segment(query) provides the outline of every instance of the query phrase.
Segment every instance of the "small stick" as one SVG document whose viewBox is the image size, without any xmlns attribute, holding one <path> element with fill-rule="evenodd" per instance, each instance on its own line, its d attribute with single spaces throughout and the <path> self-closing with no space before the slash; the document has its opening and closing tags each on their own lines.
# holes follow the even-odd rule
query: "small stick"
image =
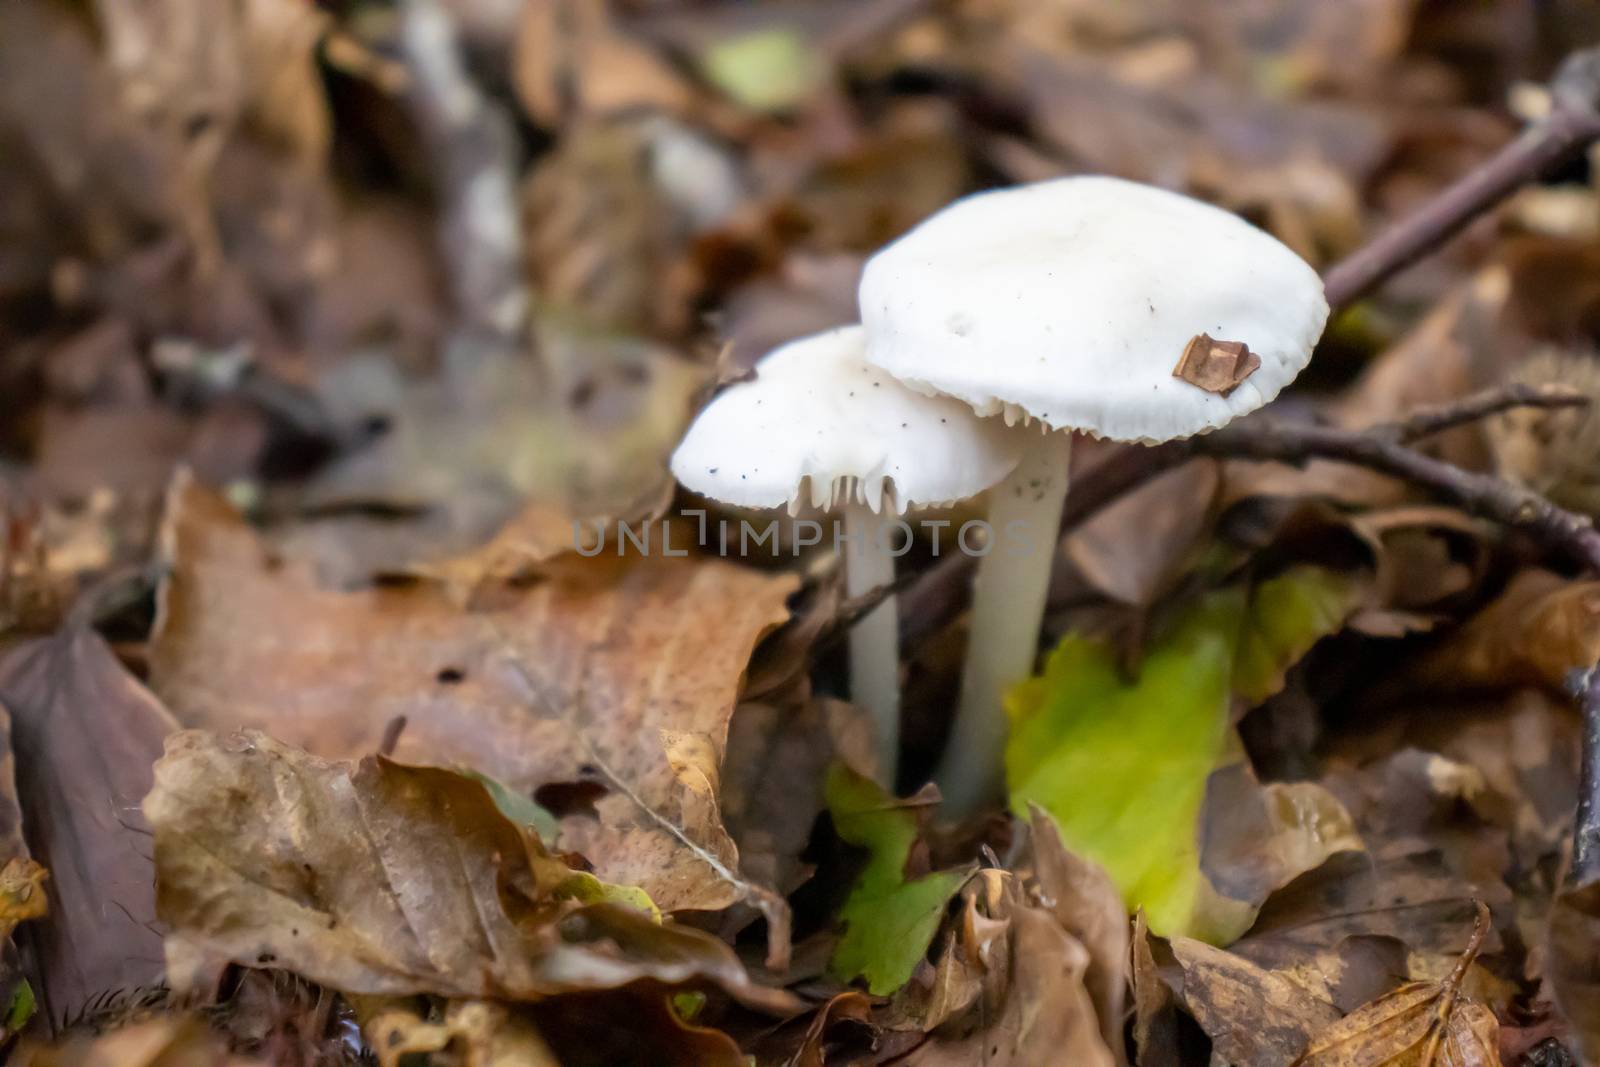
<svg viewBox="0 0 1600 1067">
<path fill-rule="evenodd" d="M 1583 725 L 1579 793 L 1573 835 L 1572 857 L 1565 882 L 1567 888 L 1579 888 L 1600 883 L 1600 664 L 1582 673 L 1578 696 L 1583 716 Z"/>
<path fill-rule="evenodd" d="M 1575 52 L 1563 62 L 1550 83 L 1552 106 L 1548 114 L 1487 160 L 1427 202 L 1421 209 L 1388 229 L 1371 242 L 1330 269 L 1324 277 L 1327 298 L 1333 309 L 1343 308 L 1432 251 L 1525 184 L 1544 175 L 1600 139 L 1600 48 Z"/>
<path fill-rule="evenodd" d="M 1242 422 L 1209 435 L 1147 447 L 1128 447 L 1115 452 L 1075 480 L 1063 511 L 1061 530 L 1064 536 L 1130 491 L 1198 455 L 1229 455 L 1228 448 L 1247 449 L 1260 432 L 1252 423 Z M 1585 398 L 1563 387 L 1514 384 L 1476 393 L 1450 404 L 1419 409 L 1401 421 L 1345 434 L 1358 440 L 1367 436 L 1401 445 L 1517 407 L 1563 407 L 1586 403 Z M 912 646 L 959 614 L 967 602 L 974 561 L 965 555 L 951 555 L 924 572 L 910 586 L 896 584 L 900 600 L 902 644 Z M 846 606 L 854 613 L 869 610 L 886 591 L 873 590 Z M 1275 446 L 1292 453 L 1296 450 L 1285 442 L 1297 433 L 1294 427 L 1273 428 Z"/>
</svg>

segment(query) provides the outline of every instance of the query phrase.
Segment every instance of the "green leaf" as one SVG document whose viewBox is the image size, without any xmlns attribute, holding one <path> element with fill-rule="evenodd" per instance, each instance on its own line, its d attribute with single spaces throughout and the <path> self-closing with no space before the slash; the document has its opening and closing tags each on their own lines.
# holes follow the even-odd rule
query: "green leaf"
<svg viewBox="0 0 1600 1067">
<path fill-rule="evenodd" d="M 684 1023 L 692 1024 L 702 1011 L 707 1001 L 707 995 L 701 991 L 679 991 L 671 995 L 671 1005 L 674 1012 Z"/>
<path fill-rule="evenodd" d="M 32 1018 L 37 1008 L 35 993 L 27 979 L 21 979 L 13 990 L 10 1001 L 6 1009 L 3 1024 L 3 1032 L 9 1034 L 19 1033 Z"/>
<path fill-rule="evenodd" d="M 463 767 L 458 769 L 461 774 L 479 782 L 485 789 L 502 815 L 535 834 L 543 844 L 553 846 L 560 832 L 559 822 L 552 813 L 529 797 L 478 771 Z M 604 903 L 621 904 L 646 913 L 659 923 L 662 918 L 661 911 L 646 891 L 638 887 L 605 882 L 588 872 L 574 871 L 557 883 L 556 894 L 585 904 Z"/>
<path fill-rule="evenodd" d="M 705 52 L 701 60 L 704 75 L 713 85 L 743 106 L 758 111 L 780 111 L 796 107 L 817 89 L 826 74 L 818 55 L 803 35 L 791 29 L 775 28 L 741 34 L 718 42 Z"/>
<path fill-rule="evenodd" d="M 1318 640 L 1339 630 L 1354 607 L 1355 584 L 1347 576 L 1328 570 L 1305 566 L 1291 569 L 1280 576 L 1262 583 L 1257 589 L 1239 643 L 1233 679 L 1235 693 L 1253 707 L 1281 690 L 1287 670 L 1302 658 Z"/>
<path fill-rule="evenodd" d="M 1249 907 L 1218 895 L 1201 872 L 1197 829 L 1209 775 L 1238 750 L 1229 715 L 1236 696 L 1257 701 L 1281 685 L 1283 673 L 1319 639 L 1340 627 L 1352 601 L 1348 579 L 1310 567 L 1293 569 L 1258 586 L 1252 596 L 1239 586 L 1208 593 L 1179 616 L 1148 646 L 1132 680 L 1123 675 L 1115 650 L 1105 642 L 1070 634 L 1049 657 L 1042 675 L 1020 684 L 1006 699 L 1012 727 L 1006 758 L 1011 807 L 1024 819 L 1034 802 L 1055 818 L 1067 847 L 1105 866 L 1130 909 L 1143 907 L 1155 932 L 1226 941 L 1251 919 Z"/>
<path fill-rule="evenodd" d="M 500 813 L 517 824 L 531 828 L 546 845 L 554 846 L 560 833 L 559 822 L 553 814 L 530 797 L 511 789 L 495 779 L 471 768 L 459 767 L 458 772 L 481 783 L 489 793 Z"/>
<path fill-rule="evenodd" d="M 556 886 L 555 892 L 557 896 L 576 900 L 585 904 L 607 903 L 624 905 L 647 914 L 657 923 L 662 921 L 662 913 L 650 896 L 642 888 L 604 882 L 588 872 L 574 871 Z"/>
<path fill-rule="evenodd" d="M 873 782 L 836 763 L 830 770 L 824 792 L 836 831 L 845 842 L 868 849 L 869 862 L 849 894 L 840 916 L 846 926 L 829 965 L 832 974 L 844 983 L 863 976 L 872 995 L 888 995 L 902 987 L 925 956 L 948 903 L 970 875 L 970 869 L 939 871 L 908 879 L 905 871 L 920 830 L 918 810 L 894 799 Z"/>
</svg>

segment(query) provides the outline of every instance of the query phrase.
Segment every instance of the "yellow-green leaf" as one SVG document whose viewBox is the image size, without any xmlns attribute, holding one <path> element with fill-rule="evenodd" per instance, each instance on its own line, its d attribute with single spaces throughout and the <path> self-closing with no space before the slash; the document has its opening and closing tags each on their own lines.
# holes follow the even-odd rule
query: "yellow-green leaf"
<svg viewBox="0 0 1600 1067">
<path fill-rule="evenodd" d="M 1295 568 L 1254 588 L 1230 587 L 1207 594 L 1172 620 L 1149 646 L 1130 680 L 1109 643 L 1070 634 L 1049 657 L 1042 675 L 1022 683 L 1007 696 L 1012 729 L 1006 757 L 1011 806 L 1024 819 L 1032 802 L 1055 818 L 1067 847 L 1103 865 L 1131 908 L 1143 907 L 1154 932 L 1225 941 L 1251 916 L 1248 907 L 1218 895 L 1201 871 L 1197 828 L 1209 776 L 1236 749 L 1229 711 L 1236 695 L 1252 701 L 1275 690 L 1289 666 L 1342 622 L 1350 602 L 1348 581 L 1318 568 Z"/>
<path fill-rule="evenodd" d="M 971 873 L 968 869 L 940 871 L 907 878 L 907 865 L 919 833 L 918 811 L 886 793 L 875 783 L 836 763 L 829 773 L 824 792 L 836 831 L 845 842 L 868 849 L 871 858 L 849 895 L 840 915 L 845 927 L 830 964 L 833 975 L 844 982 L 863 976 L 872 995 L 891 995 L 908 981 L 918 962 L 924 958 L 947 904 Z"/>
<path fill-rule="evenodd" d="M 1344 574 L 1302 565 L 1258 586 L 1240 638 L 1234 669 L 1234 692 L 1250 704 L 1259 704 L 1282 688 L 1286 671 L 1309 651 L 1316 641 L 1338 630 L 1353 609 L 1354 582 Z"/>
<path fill-rule="evenodd" d="M 781 111 L 796 106 L 816 90 L 826 73 L 818 54 L 801 34 L 789 29 L 775 28 L 744 33 L 716 43 L 702 56 L 702 70 L 709 81 L 741 105 L 759 111 Z"/>
</svg>

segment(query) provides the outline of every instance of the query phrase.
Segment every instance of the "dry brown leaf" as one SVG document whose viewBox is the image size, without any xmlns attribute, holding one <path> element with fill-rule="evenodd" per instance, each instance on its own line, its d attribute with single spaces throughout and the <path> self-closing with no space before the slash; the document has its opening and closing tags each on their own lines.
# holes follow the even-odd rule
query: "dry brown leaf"
<svg viewBox="0 0 1600 1067">
<path fill-rule="evenodd" d="M 1516 576 L 1498 598 L 1474 615 L 1412 669 L 1417 682 L 1456 688 L 1475 686 L 1504 687 L 1530 685 L 1561 689 L 1571 671 L 1592 665 L 1600 655 L 1600 582 L 1570 580 L 1540 569 L 1527 569 Z"/>
<path fill-rule="evenodd" d="M 1202 869 L 1213 886 L 1225 896 L 1258 906 L 1276 891 L 1341 851 L 1364 851 L 1365 846 L 1348 811 L 1335 795 L 1314 782 L 1260 784 L 1247 763 L 1239 762 L 1217 770 L 1208 781 L 1200 828 Z"/>
<path fill-rule="evenodd" d="M 695 98 L 686 82 L 645 44 L 627 37 L 613 22 L 604 0 L 535 0 L 524 7 L 515 40 L 514 81 L 521 102 L 535 122 L 548 127 L 559 127 L 578 115 L 604 115 L 636 106 L 669 111 L 685 111 Z"/>
<path fill-rule="evenodd" d="M 1443 981 L 1411 983 L 1384 996 L 1315 1033 L 1295 1067 L 1499 1067 L 1498 1022 L 1490 1009 L 1463 996 L 1461 986 L 1490 928 L 1489 909 L 1480 903 L 1472 937 L 1453 970 Z"/>
<path fill-rule="evenodd" d="M 1141 909 L 1134 918 L 1130 972 L 1133 1001 L 1133 1020 L 1132 1033 L 1138 1067 L 1178 1067 L 1181 1061 L 1176 1000 L 1172 989 L 1163 978 L 1152 947 L 1153 937 L 1149 931 L 1144 913 Z"/>
<path fill-rule="evenodd" d="M 18 1067 L 261 1067 L 261 1061 L 230 1054 L 222 1038 L 197 1017 L 169 1015 L 154 1018 L 100 1035 L 77 1034 L 55 1046 L 26 1046 L 17 1052 Z"/>
<path fill-rule="evenodd" d="M 799 1040 L 799 1044 L 791 1054 L 781 1060 L 782 1067 L 826 1067 L 830 1062 L 837 1063 L 844 1062 L 837 1059 L 830 1061 L 829 1048 L 839 1027 L 843 1024 L 871 1031 L 872 1000 L 864 994 L 856 991 L 847 991 L 831 998 L 816 1011 Z M 770 1061 L 759 1056 L 756 1062 L 765 1063 Z"/>
<path fill-rule="evenodd" d="M 1102 867 L 1066 849 L 1055 820 L 1036 806 L 1030 806 L 1035 875 L 1042 900 L 1061 926 L 1084 946 L 1090 956 L 1084 982 L 1095 1007 L 1106 1046 L 1122 1059 L 1126 991 L 1130 981 L 1130 923 L 1121 895 Z"/>
<path fill-rule="evenodd" d="M 1600 940 L 1600 883 L 1592 882 L 1586 885 L 1567 885 L 1557 894 L 1550 911 L 1544 941 L 1544 976 L 1561 1014 L 1572 1028 L 1572 1034 L 1585 1062 L 1600 1062 L 1600 969 L 1593 948 Z"/>
<path fill-rule="evenodd" d="M 570 994 L 530 1006 L 526 1009 L 540 1033 L 554 1051 L 563 1067 L 605 1067 L 638 1061 L 642 1052 L 648 1051 L 647 1062 L 665 1067 L 750 1067 L 750 1060 L 726 1032 L 683 1020 L 661 988 L 645 983 L 633 988 L 598 994 Z"/>
<path fill-rule="evenodd" d="M 819 698 L 798 703 L 742 702 L 732 718 L 722 773 L 721 809 L 724 821 L 737 845 L 742 869 L 750 879 L 789 894 L 809 877 L 810 868 L 800 860 L 818 816 L 825 807 L 823 784 L 827 768 L 836 760 L 871 779 L 877 760 L 870 720 L 860 708 L 841 701 Z"/>
<path fill-rule="evenodd" d="M 1303 986 L 1344 1004 L 1358 990 L 1381 989 L 1385 975 L 1403 978 L 1414 969 L 1441 974 L 1455 958 L 1476 914 L 1474 897 L 1510 907 L 1510 894 L 1503 881 L 1473 881 L 1451 866 L 1442 850 L 1405 838 L 1366 854 L 1343 852 L 1271 896 L 1247 936 L 1230 947 L 1232 952 L 1276 973 L 1295 976 Z M 1322 971 L 1323 964 L 1338 960 L 1338 970 Z M 1498 939 L 1491 931 L 1489 948 L 1498 950 Z"/>
<path fill-rule="evenodd" d="M 966 1030 L 955 1019 L 903 1060 L 908 1067 L 962 1067 L 975 1063 L 1020 1067 L 1046 1063 L 1068 1063 L 1085 1067 L 1112 1067 L 1116 1061 L 1103 1040 L 1093 1001 L 1083 983 L 1091 961 L 1087 950 L 1061 926 L 1049 911 L 1026 904 L 1012 874 L 988 869 L 979 875 L 988 922 L 993 924 L 981 942 L 991 945 L 982 962 L 968 961 L 983 974 L 982 1011 L 974 1010 Z"/>
<path fill-rule="evenodd" d="M 41 954 L 41 1010 L 52 1020 L 81 1010 L 90 997 L 110 989 L 127 990 L 157 984 L 162 974 L 161 936 L 155 924 L 153 871 L 138 800 L 150 789 L 152 764 L 159 755 L 165 735 L 177 727 L 164 707 L 124 669 L 97 633 L 72 624 L 55 635 L 16 646 L 0 660 L 0 701 L 12 714 L 18 790 L 27 810 L 27 833 L 33 857 L 53 873 L 47 884 L 51 920 L 31 932 Z"/>
<path fill-rule="evenodd" d="M 707 371 L 653 342 L 603 329 L 544 308 L 531 327 L 539 360 L 480 339 L 456 338 L 446 350 L 449 374 L 419 380 L 401 372 L 390 353 L 342 360 L 318 381 L 317 392 L 330 417 L 343 426 L 378 420 L 390 428 L 380 439 L 340 457 L 306 486 L 304 504 L 324 512 L 381 510 L 415 518 L 385 524 L 413 535 L 385 557 L 367 556 L 357 582 L 377 572 L 399 572 L 418 561 L 466 553 L 486 542 L 531 501 L 551 505 L 575 517 L 632 517 L 659 499 L 671 481 L 666 460 L 682 434 Z M 686 541 L 680 530 L 674 552 Z"/>
<path fill-rule="evenodd" d="M 673 771 L 660 731 L 699 735 L 718 752 L 724 747 L 741 675 L 757 638 L 783 620 L 793 578 L 760 574 L 716 559 L 564 556 L 535 570 L 536 580 L 521 588 L 499 590 L 497 604 L 467 612 L 427 585 L 346 593 L 326 591 L 272 559 L 249 528 L 219 500 L 190 485 L 174 490 L 165 537 L 171 562 L 151 649 L 151 680 L 186 725 L 222 730 L 253 726 L 323 756 L 352 758 L 376 751 L 389 722 L 406 719 L 393 756 L 407 762 L 470 765 L 527 796 L 546 788 L 564 819 L 561 847 L 584 853 L 604 880 L 642 887 L 664 911 L 717 909 L 748 898 L 782 925 L 780 902 L 739 875 L 737 851 L 717 812 L 716 798 L 686 787 Z M 574 792 L 596 798 L 592 809 L 558 802 Z"/>
<path fill-rule="evenodd" d="M 8 938 L 18 923 L 43 917 L 48 914 L 48 898 L 44 884 L 50 874 L 44 867 L 29 859 L 19 857 L 8 860 L 0 871 L 0 939 Z"/>
<path fill-rule="evenodd" d="M 1600 514 L 1600 487 L 1595 480 L 1596 461 L 1600 454 L 1600 418 L 1593 407 L 1600 398 L 1600 361 L 1590 352 L 1574 354 L 1558 348 L 1540 350 L 1521 362 L 1510 377 L 1513 382 L 1536 386 L 1560 386 L 1577 391 L 1590 402 L 1585 406 L 1553 409 L 1523 408 L 1509 410 L 1487 421 L 1484 427 L 1494 459 L 1494 468 L 1501 477 L 1546 496 L 1558 505 L 1591 515 Z"/>
<path fill-rule="evenodd" d="M 391 1008 L 379 1012 L 362 1023 L 368 1046 L 376 1053 L 380 1067 L 400 1067 L 403 1056 L 441 1053 L 452 1048 L 457 1055 L 450 1060 L 429 1058 L 430 1065 L 456 1061 L 467 1067 L 561 1067 L 559 1062 L 531 1024 L 511 1013 L 505 1006 L 490 1002 L 472 1000 L 449 1003 L 440 1022 L 427 1022 L 407 1008 Z"/>
<path fill-rule="evenodd" d="M 1205 391 L 1226 397 L 1262 365 L 1260 359 L 1244 342 L 1215 339 L 1202 332 L 1192 338 L 1182 353 L 1174 370 L 1173 375 Z"/>
<path fill-rule="evenodd" d="M 1170 945 L 1183 971 L 1183 999 L 1226 1062 L 1243 1067 L 1281 1067 L 1305 1049 L 1310 1036 L 1340 1018 L 1336 1006 L 1318 998 L 1293 979 L 1257 966 L 1244 958 L 1188 938 L 1173 938 Z"/>
<path fill-rule="evenodd" d="M 403 766 L 372 756 L 357 765 L 324 761 L 252 731 L 224 737 L 201 731 L 183 731 L 170 738 L 143 809 L 154 831 L 159 914 L 169 927 L 169 979 L 176 988 L 192 988 L 202 971 L 181 972 L 184 962 L 204 967 L 220 960 L 284 968 L 333 988 L 362 994 L 413 994 L 526 999 L 611 988 L 646 979 L 667 985 L 714 983 L 752 1006 L 781 1010 L 792 1003 L 785 993 L 755 986 L 726 944 L 697 930 L 654 921 L 647 913 L 619 904 L 580 904 L 572 871 L 549 855 L 532 832 L 506 818 L 480 780 L 446 770 Z"/>
<path fill-rule="evenodd" d="M 998 1013 L 1006 992 L 1010 968 L 1009 905 L 1005 899 L 1011 883 L 999 872 L 988 870 L 976 873 L 960 890 L 958 919 L 947 927 L 933 967 L 919 966 L 910 981 L 895 997 L 891 1025 L 924 1034 L 933 1032 L 983 1001 L 978 1017 L 991 1018 Z"/>
<path fill-rule="evenodd" d="M 1190 564 L 1193 551 L 1208 531 L 1220 480 L 1220 468 L 1214 460 L 1198 459 L 1163 474 L 1106 507 L 1065 539 L 1066 552 L 1087 581 L 1101 592 L 1130 605 L 1148 606 L 1167 591 Z"/>
</svg>

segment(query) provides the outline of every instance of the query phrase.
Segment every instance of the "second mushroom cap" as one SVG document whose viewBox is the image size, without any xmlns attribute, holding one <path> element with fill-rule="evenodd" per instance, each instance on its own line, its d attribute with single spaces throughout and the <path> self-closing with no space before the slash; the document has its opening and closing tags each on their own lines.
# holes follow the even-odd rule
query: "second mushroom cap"
<svg viewBox="0 0 1600 1067">
<path fill-rule="evenodd" d="M 810 503 L 828 507 L 850 494 L 877 510 L 903 511 L 910 506 L 951 502 L 978 494 L 1003 478 L 1017 463 L 1018 443 L 1002 426 L 976 418 L 969 408 L 953 399 L 919 395 L 863 359 L 864 339 L 861 327 L 849 326 L 806 337 L 776 349 L 756 366 L 756 379 L 730 386 L 702 411 L 673 457 L 672 472 L 688 488 L 725 503 L 764 509 L 802 503 L 809 482 Z"/>
</svg>

